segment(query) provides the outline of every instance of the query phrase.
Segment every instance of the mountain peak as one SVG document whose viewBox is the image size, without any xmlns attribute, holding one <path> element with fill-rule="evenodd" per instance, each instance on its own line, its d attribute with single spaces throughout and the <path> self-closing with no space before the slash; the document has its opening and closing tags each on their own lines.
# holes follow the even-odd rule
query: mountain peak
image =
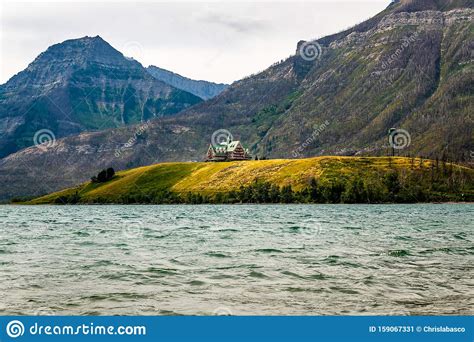
<svg viewBox="0 0 474 342">
<path fill-rule="evenodd" d="M 152 118 L 174 114 L 192 105 L 202 101 L 199 97 L 153 78 L 139 62 L 128 59 L 99 36 L 92 37 L 86 36 L 81 38 L 71 39 L 52 46 L 38 56 L 27 68 L 10 79 L 0 90 L 0 157 L 34 143 L 34 137 L 25 138 L 30 134 L 43 129 L 50 129 L 57 138 L 85 131 L 116 127 L 142 122 Z"/>
<path fill-rule="evenodd" d="M 48 84 L 52 85 L 64 82 L 75 70 L 85 68 L 87 64 L 94 64 L 107 65 L 110 67 L 123 67 L 135 69 L 139 69 L 143 67 L 137 62 L 125 58 L 122 53 L 118 51 L 98 35 L 94 37 L 85 36 L 80 38 L 70 39 L 64 41 L 53 45 L 37 56 L 35 60 L 22 72 L 12 77 L 5 85 L 6 89 L 21 87 L 29 85 L 38 86 Z"/>
<path fill-rule="evenodd" d="M 394 0 L 389 6 L 389 8 L 393 8 L 395 12 L 415 12 L 432 10 L 433 11 L 448 11 L 453 9 L 462 8 L 472 8 L 473 4 L 472 0 Z"/>
<path fill-rule="evenodd" d="M 121 64 L 123 61 L 123 55 L 98 35 L 94 37 L 85 36 L 80 38 L 72 39 L 50 46 L 45 52 L 38 56 L 37 60 L 41 58 L 48 57 L 54 59 L 62 59 L 66 58 L 69 59 L 72 57 L 77 60 L 116 64 L 117 62 Z"/>
<path fill-rule="evenodd" d="M 97 36 L 85 36 L 78 38 L 74 38 L 66 40 L 61 43 L 54 45 L 69 44 L 76 44 L 79 46 L 81 45 L 87 47 L 102 45 L 109 46 L 111 45 L 100 36 L 96 35 Z"/>
<path fill-rule="evenodd" d="M 79 38 L 76 39 L 78 40 L 94 40 L 101 41 L 105 42 L 105 40 L 99 35 L 95 35 L 97 36 L 86 36 Z M 73 40 L 75 39 L 70 39 Z"/>
</svg>

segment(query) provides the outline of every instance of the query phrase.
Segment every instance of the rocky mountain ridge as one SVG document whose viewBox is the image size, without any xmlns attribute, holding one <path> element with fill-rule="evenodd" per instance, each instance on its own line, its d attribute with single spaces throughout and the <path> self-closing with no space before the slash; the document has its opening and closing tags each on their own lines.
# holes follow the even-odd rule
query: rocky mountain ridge
<svg viewBox="0 0 474 342">
<path fill-rule="evenodd" d="M 164 82 L 178 89 L 184 90 L 197 96 L 205 100 L 211 99 L 219 94 L 228 87 L 228 84 L 210 82 L 202 80 L 195 80 L 182 76 L 178 74 L 152 65 L 152 66 L 147 67 L 147 71 L 154 77 L 159 80 Z"/>
<path fill-rule="evenodd" d="M 15 75 L 5 84 L 0 87 L 0 158 L 23 148 L 35 144 L 34 137 L 39 130 L 47 130 L 57 138 L 77 134 L 84 131 L 98 130 L 142 122 L 154 117 L 171 115 L 201 101 L 197 96 L 175 88 L 152 77 L 137 61 L 126 57 L 98 36 L 69 40 L 52 46 L 42 53 L 23 71 Z"/>
</svg>

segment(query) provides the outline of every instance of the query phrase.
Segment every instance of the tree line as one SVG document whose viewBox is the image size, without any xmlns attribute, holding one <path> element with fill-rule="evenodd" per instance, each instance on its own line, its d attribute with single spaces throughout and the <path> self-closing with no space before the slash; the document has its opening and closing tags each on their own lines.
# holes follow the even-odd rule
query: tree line
<svg viewBox="0 0 474 342">
<path fill-rule="evenodd" d="M 310 178 L 305 185 L 296 189 L 290 185 L 279 186 L 269 182 L 257 179 L 249 185 L 241 185 L 238 189 L 226 192 L 206 193 L 178 193 L 167 190 L 145 193 L 138 191 L 110 198 L 94 198 L 92 203 L 145 204 L 204 204 L 208 203 L 217 204 L 258 203 L 406 203 L 452 201 L 474 201 L 474 194 L 469 184 L 472 184 L 472 180 L 468 174 L 461 171 L 455 171 L 450 164 L 438 168 L 436 164 L 432 164 L 430 174 L 421 172 L 402 172 L 390 171 L 369 177 L 365 175 L 357 175 L 345 178 L 341 177 L 319 181 L 315 178 Z M 75 203 L 82 202 L 78 193 L 64 197 L 58 198 L 56 203 Z"/>
</svg>

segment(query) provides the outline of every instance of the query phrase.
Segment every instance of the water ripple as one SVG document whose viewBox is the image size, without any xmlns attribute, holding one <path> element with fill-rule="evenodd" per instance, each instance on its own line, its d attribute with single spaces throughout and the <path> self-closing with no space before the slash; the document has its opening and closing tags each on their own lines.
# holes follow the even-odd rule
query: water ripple
<svg viewBox="0 0 474 342">
<path fill-rule="evenodd" d="M 473 224 L 474 204 L 424 205 L 291 205 L 191 206 L 0 206 L 0 293 L 3 299 L 0 313 L 5 315 L 30 314 L 47 309 L 59 315 L 212 315 L 217 308 L 228 308 L 235 314 L 265 315 L 360 314 L 472 315 L 474 311 L 472 275 L 474 270 Z"/>
</svg>

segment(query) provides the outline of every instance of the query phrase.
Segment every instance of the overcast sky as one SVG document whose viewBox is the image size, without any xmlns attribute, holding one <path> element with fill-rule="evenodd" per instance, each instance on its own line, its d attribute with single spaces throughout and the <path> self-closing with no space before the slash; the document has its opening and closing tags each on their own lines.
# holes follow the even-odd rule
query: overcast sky
<svg viewBox="0 0 474 342">
<path fill-rule="evenodd" d="M 360 0 L 293 2 L 251 2 L 247 1 L 233 2 L 101 2 L 23 2 L 0 0 L 0 83 L 4 83 L 12 76 L 25 68 L 35 57 L 49 46 L 67 39 L 99 35 L 124 54 L 133 57 L 145 66 L 152 64 L 192 78 L 228 83 L 264 69 L 273 63 L 294 54 L 298 40 L 316 38 L 337 32 L 362 21 L 381 11 L 389 4 L 390 0 Z"/>
</svg>

